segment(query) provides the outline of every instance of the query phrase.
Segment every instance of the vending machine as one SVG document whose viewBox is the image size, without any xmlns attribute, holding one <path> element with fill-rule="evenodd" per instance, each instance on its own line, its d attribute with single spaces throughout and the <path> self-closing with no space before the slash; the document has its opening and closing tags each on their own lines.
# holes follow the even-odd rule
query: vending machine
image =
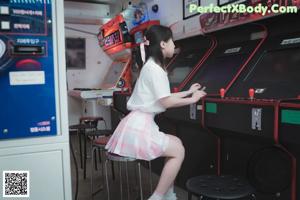
<svg viewBox="0 0 300 200">
<path fill-rule="evenodd" d="M 69 143 L 66 82 L 64 34 L 64 24 L 63 1 L 55 0 L 0 0 L 0 7 L 0 199 L 15 197 L 20 197 L 32 200 L 54 200 L 71 199 L 71 189 Z"/>
</svg>

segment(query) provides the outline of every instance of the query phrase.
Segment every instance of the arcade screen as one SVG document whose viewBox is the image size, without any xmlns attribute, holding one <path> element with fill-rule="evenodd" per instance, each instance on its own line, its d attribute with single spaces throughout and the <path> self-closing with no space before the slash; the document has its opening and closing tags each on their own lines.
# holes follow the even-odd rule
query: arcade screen
<svg viewBox="0 0 300 200">
<path fill-rule="evenodd" d="M 197 74 L 195 76 L 190 83 L 185 87 L 189 88 L 191 84 L 196 83 L 200 83 L 201 85 L 207 87 L 205 91 L 209 94 L 218 94 L 220 88 L 225 87 L 228 85 L 240 68 L 241 64 L 245 62 L 248 57 L 248 55 L 244 53 L 234 53 L 236 54 L 231 54 L 225 55 L 223 54 L 216 57 L 210 62 L 201 67 Z"/>
<path fill-rule="evenodd" d="M 202 50 L 196 49 L 180 52 L 179 54 L 168 68 L 168 75 L 170 83 L 171 88 L 176 87 L 178 87 L 187 76 L 192 70 L 199 61 L 204 53 L 204 49 L 205 51 L 204 47 Z"/>
<path fill-rule="evenodd" d="M 144 33 L 141 31 L 137 31 L 134 35 L 135 43 L 138 44 L 143 42 L 144 40 Z"/>
<path fill-rule="evenodd" d="M 121 42 L 121 38 L 120 33 L 121 32 L 117 31 L 113 33 L 108 36 L 107 35 L 104 39 L 104 46 L 109 46 L 120 43 Z"/>
<path fill-rule="evenodd" d="M 126 64 L 126 62 L 115 62 L 117 61 L 113 62 L 109 69 L 108 73 L 107 73 L 103 83 L 101 89 L 107 89 L 115 87 L 119 80 L 121 76 L 123 71 Z"/>
<path fill-rule="evenodd" d="M 299 89 L 300 81 L 300 47 L 289 48 L 277 50 L 267 51 L 263 53 L 258 61 L 252 68 L 243 80 L 242 84 L 244 89 L 242 89 L 247 91 L 251 87 L 256 90 L 256 97 L 281 98 L 294 98 L 300 95 L 300 87 Z"/>
<path fill-rule="evenodd" d="M 148 11 L 147 4 L 142 2 L 141 3 L 129 5 L 128 8 L 121 12 L 125 20 L 129 31 L 139 25 L 150 20 L 148 13 Z M 152 20 L 154 20 L 153 17 Z"/>
</svg>

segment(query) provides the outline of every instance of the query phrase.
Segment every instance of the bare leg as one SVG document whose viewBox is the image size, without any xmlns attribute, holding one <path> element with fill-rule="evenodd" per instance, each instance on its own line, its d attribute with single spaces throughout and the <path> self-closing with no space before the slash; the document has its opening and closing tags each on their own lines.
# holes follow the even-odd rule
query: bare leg
<svg viewBox="0 0 300 200">
<path fill-rule="evenodd" d="M 162 156 L 163 156 L 167 157 L 166 162 L 162 171 L 159 182 L 155 190 L 154 194 L 164 195 L 173 184 L 174 181 L 179 171 L 184 158 L 185 151 L 181 141 L 180 139 L 174 136 L 170 135 L 168 135 L 169 139 L 169 144 L 166 150 Z"/>
<path fill-rule="evenodd" d="M 173 182 L 167 191 L 164 196 L 164 200 L 175 200 L 177 199 L 176 195 L 174 191 L 174 182 Z M 166 157 L 165 160 L 165 164 L 169 159 L 169 157 Z"/>
</svg>

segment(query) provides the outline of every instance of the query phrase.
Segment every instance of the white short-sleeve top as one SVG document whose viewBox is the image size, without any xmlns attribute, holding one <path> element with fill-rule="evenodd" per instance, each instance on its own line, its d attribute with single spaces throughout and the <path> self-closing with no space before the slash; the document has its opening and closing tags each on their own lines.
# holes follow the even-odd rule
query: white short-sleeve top
<svg viewBox="0 0 300 200">
<path fill-rule="evenodd" d="M 139 110 L 145 112 L 158 113 L 163 112 L 167 109 L 162 106 L 158 100 L 162 98 L 167 97 L 171 95 L 170 88 L 170 84 L 168 79 L 167 72 L 154 61 L 153 58 L 149 58 L 143 67 L 141 71 L 132 94 L 130 98 L 127 103 L 127 110 Z"/>
</svg>

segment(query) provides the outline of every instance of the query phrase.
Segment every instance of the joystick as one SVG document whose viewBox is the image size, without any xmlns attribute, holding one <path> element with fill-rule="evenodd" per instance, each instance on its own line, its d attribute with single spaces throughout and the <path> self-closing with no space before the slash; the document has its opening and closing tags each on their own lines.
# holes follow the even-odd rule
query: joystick
<svg viewBox="0 0 300 200">
<path fill-rule="evenodd" d="M 224 98 L 225 94 L 225 89 L 223 88 L 220 89 L 220 94 L 221 98 Z"/>
<path fill-rule="evenodd" d="M 250 88 L 249 91 L 249 96 L 250 100 L 253 100 L 254 98 L 255 90 L 252 88 Z"/>
</svg>

